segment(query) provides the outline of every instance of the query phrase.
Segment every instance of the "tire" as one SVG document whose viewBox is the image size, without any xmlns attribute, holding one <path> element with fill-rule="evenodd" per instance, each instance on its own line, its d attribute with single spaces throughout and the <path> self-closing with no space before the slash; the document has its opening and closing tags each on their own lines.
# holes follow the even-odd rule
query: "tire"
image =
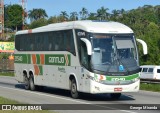
<svg viewBox="0 0 160 113">
<path fill-rule="evenodd" d="M 120 98 L 121 94 L 122 93 L 114 93 L 110 94 L 111 99 L 112 99 L 116 100 Z"/>
<path fill-rule="evenodd" d="M 27 76 L 27 75 L 24 74 L 24 86 L 26 90 L 29 90 L 30 89 L 30 85 L 29 80 Z"/>
<path fill-rule="evenodd" d="M 35 91 L 36 89 L 36 85 L 35 87 L 33 75 L 30 75 L 29 79 L 30 89 L 31 91 Z"/>
<path fill-rule="evenodd" d="M 75 99 L 77 99 L 79 96 L 79 94 L 77 90 L 77 85 L 75 79 L 72 79 L 71 82 L 71 97 Z"/>
</svg>

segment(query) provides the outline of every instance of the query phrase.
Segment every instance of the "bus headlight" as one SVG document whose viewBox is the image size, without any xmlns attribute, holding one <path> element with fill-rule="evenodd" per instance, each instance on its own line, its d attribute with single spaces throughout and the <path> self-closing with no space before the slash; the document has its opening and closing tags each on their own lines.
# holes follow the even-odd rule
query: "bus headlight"
<svg viewBox="0 0 160 113">
<path fill-rule="evenodd" d="M 87 75 L 87 79 L 88 78 L 92 80 L 95 81 L 95 78 L 89 75 Z"/>
<path fill-rule="evenodd" d="M 87 78 L 96 82 L 99 82 L 102 81 L 97 78 L 89 75 L 88 76 L 87 74 Z"/>
</svg>

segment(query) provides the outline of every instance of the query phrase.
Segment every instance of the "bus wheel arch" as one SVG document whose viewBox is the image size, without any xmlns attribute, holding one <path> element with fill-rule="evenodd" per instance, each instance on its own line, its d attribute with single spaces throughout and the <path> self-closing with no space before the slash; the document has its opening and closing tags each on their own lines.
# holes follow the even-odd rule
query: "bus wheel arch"
<svg viewBox="0 0 160 113">
<path fill-rule="evenodd" d="M 69 80 L 69 85 L 71 93 L 72 98 L 77 99 L 79 97 L 79 93 L 78 90 L 76 77 L 74 75 L 70 75 Z"/>
</svg>

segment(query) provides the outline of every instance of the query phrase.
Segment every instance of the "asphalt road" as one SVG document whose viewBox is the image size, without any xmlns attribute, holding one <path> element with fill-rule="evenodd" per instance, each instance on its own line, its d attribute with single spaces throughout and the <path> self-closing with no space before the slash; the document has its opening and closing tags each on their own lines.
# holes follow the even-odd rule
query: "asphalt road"
<svg viewBox="0 0 160 113">
<path fill-rule="evenodd" d="M 142 104 L 159 104 L 159 105 L 156 106 L 160 106 L 160 97 L 160 93 L 145 91 L 141 91 L 134 93 L 124 93 L 119 100 L 111 100 L 108 94 L 95 95 L 83 94 L 83 96 L 79 99 L 72 99 L 70 96 L 70 92 L 65 90 L 52 88 L 46 87 L 41 91 L 29 91 L 25 90 L 23 84 L 18 83 L 13 77 L 5 77 L 1 76 L 0 79 L 0 96 L 4 97 L 21 102 L 21 103 L 32 104 L 62 104 L 57 106 L 60 107 L 60 110 L 53 110 L 58 112 L 61 113 L 105 113 L 109 112 L 120 113 L 159 113 L 160 111 L 160 110 L 136 110 L 139 108 L 139 109 L 144 105 L 139 105 Z M 65 106 L 69 107 L 69 110 L 61 110 L 61 106 L 63 108 L 67 107 Z M 136 104 L 138 105 L 128 105 L 130 104 Z M 153 107 L 153 105 L 149 105 L 149 107 Z M 72 110 L 70 109 L 79 109 L 77 110 Z M 90 109 L 88 110 L 83 110 L 85 109 Z M 103 109 L 104 110 L 99 110 L 99 109 Z M 110 110 L 105 110 L 108 109 Z"/>
</svg>

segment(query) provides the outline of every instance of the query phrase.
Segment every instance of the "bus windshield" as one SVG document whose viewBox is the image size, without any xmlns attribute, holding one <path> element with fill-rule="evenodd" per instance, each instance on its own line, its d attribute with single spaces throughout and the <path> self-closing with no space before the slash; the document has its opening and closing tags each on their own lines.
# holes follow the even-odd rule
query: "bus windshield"
<svg viewBox="0 0 160 113">
<path fill-rule="evenodd" d="M 134 37 L 133 35 L 119 35 L 121 36 L 116 35 L 98 34 L 93 34 L 91 38 L 92 45 L 93 49 L 93 53 L 91 57 L 91 68 L 94 70 L 99 71 L 99 73 L 107 74 L 108 73 L 117 73 L 122 72 L 126 73 L 139 69 L 138 63 L 137 50 Z"/>
</svg>

